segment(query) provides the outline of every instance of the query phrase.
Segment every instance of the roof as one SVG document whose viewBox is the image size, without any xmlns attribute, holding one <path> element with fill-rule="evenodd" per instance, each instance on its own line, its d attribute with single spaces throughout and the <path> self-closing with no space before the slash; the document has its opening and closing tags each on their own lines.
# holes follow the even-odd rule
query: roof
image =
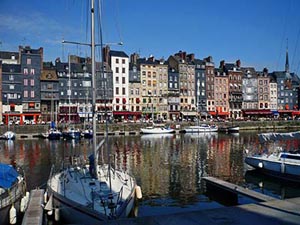
<svg viewBox="0 0 300 225">
<path fill-rule="evenodd" d="M 56 70 L 54 69 L 44 69 L 42 72 L 40 79 L 40 80 L 47 81 L 47 80 L 49 81 L 58 80 L 57 73 L 56 75 Z"/>
<path fill-rule="evenodd" d="M 112 56 L 116 57 L 120 57 L 129 58 L 129 57 L 125 52 L 121 51 L 116 51 L 110 50 L 110 52 L 109 52 L 111 57 L 114 57 Z"/>
<path fill-rule="evenodd" d="M 19 53 L 17 52 L 0 51 L 0 59 L 12 59 L 12 56 L 15 56 L 15 60 L 18 60 L 19 56 Z"/>
</svg>

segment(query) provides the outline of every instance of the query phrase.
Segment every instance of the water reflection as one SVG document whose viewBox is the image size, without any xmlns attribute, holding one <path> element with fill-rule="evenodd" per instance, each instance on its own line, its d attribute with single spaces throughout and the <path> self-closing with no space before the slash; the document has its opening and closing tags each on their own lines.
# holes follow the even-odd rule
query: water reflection
<svg viewBox="0 0 300 225">
<path fill-rule="evenodd" d="M 143 200 L 139 206 L 139 216 L 192 210 L 214 208 L 222 206 L 205 195 L 206 190 L 201 178 L 205 176 L 213 176 L 234 183 L 259 189 L 258 185 L 247 175 L 245 180 L 245 173 L 248 167 L 244 163 L 244 148 L 250 148 L 254 151 L 264 148 L 258 142 L 257 133 L 243 133 L 235 135 L 214 133 L 214 134 L 147 135 L 139 136 L 109 136 L 109 142 L 100 151 L 100 161 L 107 161 L 109 155 L 112 162 L 118 169 L 127 170 L 135 176 L 139 185 L 141 185 L 143 193 Z M 12 142 L 0 141 L 0 161 L 7 163 L 14 162 L 24 167 L 27 177 L 28 188 L 43 187 L 47 181 L 52 164 L 61 165 L 64 160 L 68 160 L 72 156 L 81 156 L 83 160 L 87 160 L 88 156 L 92 153 L 92 140 L 82 140 L 78 142 L 71 141 L 27 140 L 16 140 Z M 290 147 L 298 147 L 300 140 L 285 144 Z M 265 193 L 272 189 L 265 182 L 263 177 Z M 104 137 L 99 137 L 99 141 Z M 110 149 L 109 153 L 106 147 Z"/>
</svg>

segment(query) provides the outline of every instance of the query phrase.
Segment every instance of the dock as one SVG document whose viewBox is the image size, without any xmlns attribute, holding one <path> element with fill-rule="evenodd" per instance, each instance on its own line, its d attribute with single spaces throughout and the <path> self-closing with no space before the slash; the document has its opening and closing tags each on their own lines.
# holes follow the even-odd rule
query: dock
<svg viewBox="0 0 300 225">
<path fill-rule="evenodd" d="M 236 195 L 240 194 L 255 199 L 258 203 L 253 203 L 241 205 L 237 205 L 228 207 L 222 207 L 214 209 L 209 209 L 198 211 L 194 211 L 179 213 L 164 215 L 149 216 L 134 218 L 123 219 L 109 222 L 106 224 L 111 225 L 175 225 L 179 224 L 192 225 L 208 225 L 206 224 L 215 225 L 250 225 L 254 224 L 265 225 L 279 225 L 283 224 L 288 225 L 293 225 L 300 224 L 300 197 L 286 200 L 280 200 L 242 187 L 213 177 L 205 177 L 203 178 L 207 183 L 207 185 L 211 185 L 220 189 L 225 192 L 222 193 L 224 198 L 232 198 L 231 194 Z"/>
<path fill-rule="evenodd" d="M 262 225 L 300 225 L 300 214 L 299 210 L 300 206 L 300 198 L 293 198 L 295 199 L 283 200 L 275 200 L 267 202 L 262 202 L 255 204 L 251 204 L 229 207 L 190 212 L 172 214 L 166 215 L 154 216 L 140 217 L 132 219 L 123 219 L 115 221 L 111 221 L 106 224 L 111 225 L 176 225 L 180 224 L 189 225 L 249 225 L 257 224 Z"/>
<path fill-rule="evenodd" d="M 223 190 L 224 191 L 230 192 L 234 194 L 240 194 L 261 202 L 265 202 L 269 201 L 276 200 L 276 198 L 271 197 L 249 189 L 224 181 L 213 177 L 203 177 L 202 179 L 204 180 L 211 185 Z"/>
<path fill-rule="evenodd" d="M 44 190 L 42 189 L 34 189 L 36 190 L 31 190 L 30 195 L 29 203 L 23 218 L 22 225 L 42 225 L 43 223 L 43 210 L 42 206 L 43 202 Z"/>
</svg>

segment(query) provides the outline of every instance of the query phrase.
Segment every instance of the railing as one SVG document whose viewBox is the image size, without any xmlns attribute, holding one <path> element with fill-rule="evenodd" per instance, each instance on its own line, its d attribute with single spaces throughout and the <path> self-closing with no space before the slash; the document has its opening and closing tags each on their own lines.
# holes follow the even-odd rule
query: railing
<svg viewBox="0 0 300 225">
<path fill-rule="evenodd" d="M 24 194 L 25 190 L 24 184 L 25 186 L 24 180 L 20 181 L 22 182 L 18 182 L 14 184 L 11 188 L 7 189 L 5 189 L 5 192 L 0 195 L 0 209 L 5 207 L 13 203 L 17 200 Z"/>
</svg>

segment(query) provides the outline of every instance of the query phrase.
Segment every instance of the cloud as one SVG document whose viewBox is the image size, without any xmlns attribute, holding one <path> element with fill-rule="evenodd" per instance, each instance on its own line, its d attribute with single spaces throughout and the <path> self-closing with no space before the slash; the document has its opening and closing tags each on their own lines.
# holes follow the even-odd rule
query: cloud
<svg viewBox="0 0 300 225">
<path fill-rule="evenodd" d="M 0 14 L 0 35 L 5 32 L 5 36 L 13 36 L 26 37 L 26 39 L 34 40 L 38 40 L 39 42 L 43 42 L 47 41 L 48 44 L 53 43 L 57 44 L 56 41 L 51 40 L 51 38 L 58 39 L 58 35 L 62 33 L 64 29 L 62 27 L 58 22 L 53 19 L 46 16 L 38 12 L 33 12 L 35 13 L 25 14 L 27 15 L 21 14 L 16 15 L 12 14 Z"/>
</svg>

